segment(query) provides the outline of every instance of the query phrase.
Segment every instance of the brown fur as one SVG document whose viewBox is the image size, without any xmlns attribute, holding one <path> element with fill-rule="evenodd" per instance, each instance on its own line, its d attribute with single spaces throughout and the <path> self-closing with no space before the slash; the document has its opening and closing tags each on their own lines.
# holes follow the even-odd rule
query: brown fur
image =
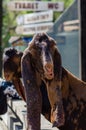
<svg viewBox="0 0 86 130">
<path fill-rule="evenodd" d="M 42 81 L 46 84 L 47 92 L 48 92 L 48 96 L 51 106 L 51 121 L 53 124 L 53 126 L 56 126 L 60 128 L 60 130 L 85 130 L 86 122 L 86 83 L 81 80 L 77 78 L 71 73 L 67 70 L 62 67 L 60 54 L 56 46 L 56 44 L 54 40 L 46 34 L 42 33 L 43 34 L 37 34 L 37 35 L 33 37 L 33 39 L 30 44 L 24 52 L 22 59 L 22 74 L 25 88 L 27 107 L 27 118 L 28 130 L 40 130 L 40 122 L 41 104 L 41 100 L 40 85 Z M 54 63 L 49 64 L 46 70 L 45 71 L 46 66 L 45 68 L 46 61 L 43 59 L 44 55 L 41 55 L 41 48 L 39 48 L 43 46 L 46 48 L 45 46 L 49 46 L 48 51 L 52 58 L 53 62 Z M 50 75 L 49 74 L 51 69 L 51 71 L 52 76 Z M 51 62 L 50 58 L 47 62 Z M 53 71 L 54 73 L 54 79 L 53 77 Z M 45 54 L 49 56 L 47 53 Z"/>
<path fill-rule="evenodd" d="M 47 87 L 47 90 L 50 103 L 52 108 L 51 113 L 51 120 L 53 124 L 53 126 L 57 126 L 62 130 L 85 130 L 86 118 L 86 83 L 80 80 L 73 75 L 67 70 L 62 67 L 61 64 L 61 58 L 57 48 L 55 44 L 54 43 L 56 42 L 49 37 L 48 38 L 48 42 L 46 39 L 47 45 L 50 41 L 50 45 L 52 46 L 50 49 L 50 53 L 52 57 L 54 65 L 54 79 L 50 80 L 49 80 L 45 78 L 43 69 L 41 64 L 42 64 L 41 58 L 37 46 L 35 46 L 36 42 L 42 44 L 42 39 L 45 43 L 45 39 L 43 36 L 47 35 L 45 34 L 40 34 L 35 37 L 34 37 L 29 47 L 25 50 L 22 60 L 22 73 L 26 91 L 26 94 L 28 106 L 27 110 L 28 114 L 28 119 L 29 119 L 30 116 L 33 118 L 32 120 L 29 120 L 28 125 L 31 123 L 31 126 L 32 124 L 34 130 L 40 130 L 39 125 L 36 128 L 34 123 L 39 124 L 39 120 L 40 107 L 41 101 L 38 99 L 40 98 L 39 87 L 38 87 L 42 79 L 44 81 Z M 32 114 L 31 113 L 35 114 L 35 110 L 36 112 L 38 109 L 38 113 L 34 116 L 36 116 L 38 120 L 34 120 L 33 115 L 31 115 L 29 115 L 29 113 Z M 30 110 L 29 106 L 34 106 L 31 104 L 35 104 L 36 102 L 36 108 L 35 106 L 34 110 Z M 29 104 L 29 100 L 28 96 L 31 97 L 31 101 Z M 29 91 L 31 91 L 31 94 L 30 93 Z M 32 96 L 31 95 L 34 95 L 34 97 Z M 29 83 L 26 82 L 29 81 Z M 36 89 L 36 94 L 35 92 Z M 34 98 L 35 96 L 35 100 Z M 32 99 L 33 97 L 33 101 Z M 63 103 L 63 107 L 62 105 Z M 64 111 L 63 109 L 64 107 Z"/>
<path fill-rule="evenodd" d="M 63 102 L 63 103 L 65 114 L 65 122 L 64 126 L 59 129 L 64 130 L 66 130 L 64 129 L 69 130 L 67 129 L 74 130 L 85 130 L 86 128 L 86 83 L 76 77 L 71 73 L 67 70 L 63 68 L 62 71 L 62 84 L 61 82 L 62 86 L 61 84 L 62 88 Z"/>
<path fill-rule="evenodd" d="M 4 50 L 3 57 L 3 72 L 4 76 L 7 81 L 12 81 L 18 93 L 22 98 L 25 102 L 26 100 L 25 95 L 24 86 L 21 81 L 22 76 L 21 75 L 21 58 L 23 53 L 13 48 L 7 48 Z M 42 109 L 41 111 L 44 116 L 49 120 L 50 120 L 50 114 L 51 110 L 50 103 L 48 99 L 46 87 L 43 81 L 41 84 L 40 91 L 41 89 L 42 101 Z"/>
<path fill-rule="evenodd" d="M 25 99 L 24 86 L 22 84 L 21 79 L 20 81 L 21 75 L 21 58 L 23 54 L 22 52 L 18 52 L 16 49 L 12 48 L 7 48 L 4 50 L 3 57 L 3 74 L 5 75 L 3 75 L 7 81 L 12 81 L 15 86 L 15 87 L 17 91 L 24 101 L 25 101 Z"/>
</svg>

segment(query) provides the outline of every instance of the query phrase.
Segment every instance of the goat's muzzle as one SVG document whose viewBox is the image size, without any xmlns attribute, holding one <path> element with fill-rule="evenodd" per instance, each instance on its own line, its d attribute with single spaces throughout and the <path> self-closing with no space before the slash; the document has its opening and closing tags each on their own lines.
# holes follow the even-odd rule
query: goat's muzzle
<svg viewBox="0 0 86 130">
<path fill-rule="evenodd" d="M 47 78 L 49 80 L 53 79 L 54 77 L 53 64 L 51 63 L 46 63 L 44 66 L 44 74 L 45 78 Z"/>
</svg>

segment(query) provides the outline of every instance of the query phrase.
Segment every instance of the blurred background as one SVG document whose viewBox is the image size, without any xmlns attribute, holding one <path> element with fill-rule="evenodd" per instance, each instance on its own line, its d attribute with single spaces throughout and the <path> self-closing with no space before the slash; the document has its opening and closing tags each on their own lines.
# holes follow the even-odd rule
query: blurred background
<svg viewBox="0 0 86 130">
<path fill-rule="evenodd" d="M 74 74 L 78 77 L 86 81 L 86 64 L 85 55 L 86 55 L 85 51 L 86 47 L 85 39 L 86 24 L 85 26 L 86 20 L 86 14 L 85 16 L 86 10 L 85 8 L 86 2 L 85 0 L 81 1 L 82 0 L 31 0 L 33 1 L 27 0 L 1 0 L 0 9 L 0 60 L 0 75 L 2 78 L 2 58 L 3 50 L 8 47 L 12 46 L 22 51 L 27 47 L 32 38 L 35 33 L 40 32 L 46 32 L 52 37 L 56 40 L 57 44 L 58 47 L 62 57 L 62 62 L 63 66 Z"/>
</svg>

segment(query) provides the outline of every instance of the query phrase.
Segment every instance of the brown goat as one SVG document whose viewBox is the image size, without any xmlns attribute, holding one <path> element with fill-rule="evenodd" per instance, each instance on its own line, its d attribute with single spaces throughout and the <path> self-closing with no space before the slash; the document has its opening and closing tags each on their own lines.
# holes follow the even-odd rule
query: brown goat
<svg viewBox="0 0 86 130">
<path fill-rule="evenodd" d="M 56 126 L 60 128 L 60 130 L 85 130 L 86 128 L 86 83 L 76 77 L 71 73 L 67 70 L 62 67 L 61 61 L 61 57 L 56 45 L 56 42 L 50 37 L 47 34 L 43 33 L 41 34 L 36 34 L 27 48 L 24 52 L 22 58 L 21 64 L 21 68 L 24 85 L 26 95 L 27 109 L 27 122 L 28 126 L 27 130 L 40 130 L 40 123 L 41 103 L 41 99 L 40 86 L 42 81 L 46 84 L 47 92 L 51 107 L 51 121 L 53 124 L 53 126 Z M 4 61 L 4 74 L 6 78 L 7 76 L 5 70 L 6 66 Z"/>
</svg>

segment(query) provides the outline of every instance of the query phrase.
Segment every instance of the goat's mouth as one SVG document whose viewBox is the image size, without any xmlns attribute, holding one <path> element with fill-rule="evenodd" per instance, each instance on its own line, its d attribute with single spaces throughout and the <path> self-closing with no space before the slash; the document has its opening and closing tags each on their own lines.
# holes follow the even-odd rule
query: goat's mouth
<svg viewBox="0 0 86 130">
<path fill-rule="evenodd" d="M 51 73 L 46 73 L 44 74 L 46 79 L 51 80 L 54 78 L 54 73 L 53 72 Z"/>
<path fill-rule="evenodd" d="M 46 79 L 47 78 L 48 80 L 52 80 L 54 77 L 53 67 L 45 69 L 44 74 Z"/>
<path fill-rule="evenodd" d="M 51 80 L 54 78 L 54 73 L 53 68 L 54 68 L 52 63 L 50 62 L 51 63 L 46 63 L 44 66 L 44 75 L 46 79 Z"/>
<path fill-rule="evenodd" d="M 8 80 L 8 82 L 12 80 L 14 73 L 12 72 L 4 72 L 4 77 L 7 82 Z"/>
<path fill-rule="evenodd" d="M 7 82 L 11 81 L 11 77 L 9 76 L 4 76 L 6 81 L 9 81 Z"/>
</svg>

